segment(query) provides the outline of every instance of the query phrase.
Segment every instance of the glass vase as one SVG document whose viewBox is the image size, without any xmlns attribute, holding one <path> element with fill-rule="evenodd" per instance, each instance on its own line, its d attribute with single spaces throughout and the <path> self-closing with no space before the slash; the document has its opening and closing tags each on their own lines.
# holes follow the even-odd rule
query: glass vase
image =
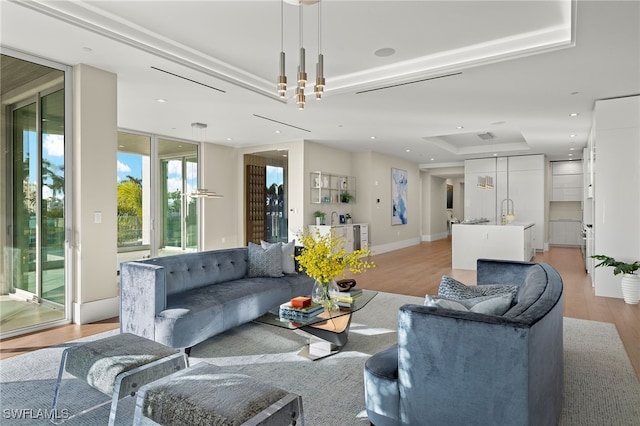
<svg viewBox="0 0 640 426">
<path fill-rule="evenodd" d="M 340 289 L 338 287 L 334 279 L 325 283 L 320 282 L 316 280 L 313 287 L 311 297 L 313 302 L 321 304 L 326 310 L 331 311 L 339 310 L 339 306 L 335 298 Z"/>
</svg>

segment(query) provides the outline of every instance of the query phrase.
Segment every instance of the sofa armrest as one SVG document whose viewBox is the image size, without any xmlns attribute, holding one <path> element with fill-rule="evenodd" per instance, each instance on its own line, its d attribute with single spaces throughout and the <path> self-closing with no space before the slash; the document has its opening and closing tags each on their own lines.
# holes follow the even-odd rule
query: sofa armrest
<svg viewBox="0 0 640 426">
<path fill-rule="evenodd" d="M 400 411 L 403 424 L 420 424 L 426 419 L 431 419 L 434 424 L 526 424 L 527 403 L 528 355 L 529 328 L 518 321 L 500 317 L 411 304 L 402 306 L 399 311 L 398 352 L 398 381 L 400 396 Z M 452 406 L 451 401 L 461 401 L 460 405 Z"/>
<path fill-rule="evenodd" d="M 137 262 L 123 262 L 120 269 L 120 314 L 121 332 L 127 332 L 155 340 L 155 316 L 166 308 L 166 280 L 164 267 Z"/>
</svg>

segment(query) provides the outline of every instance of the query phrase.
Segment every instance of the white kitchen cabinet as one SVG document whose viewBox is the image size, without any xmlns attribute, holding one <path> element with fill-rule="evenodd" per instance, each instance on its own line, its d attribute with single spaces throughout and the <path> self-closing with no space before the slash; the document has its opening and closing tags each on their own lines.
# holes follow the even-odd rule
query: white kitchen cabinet
<svg viewBox="0 0 640 426">
<path fill-rule="evenodd" d="M 361 248 L 368 247 L 368 224 L 364 223 L 365 224 L 344 224 L 331 226 L 327 225 L 309 225 L 309 231 L 315 235 L 317 230 L 321 235 L 325 235 L 331 232 L 334 236 L 343 240 L 344 242 L 344 248 L 346 253 L 351 253 L 355 250 Z M 356 227 L 360 232 L 355 232 Z"/>
<path fill-rule="evenodd" d="M 551 163 L 552 174 L 551 183 L 551 201 L 582 201 L 583 195 L 583 184 L 582 161 L 558 161 Z"/>
<path fill-rule="evenodd" d="M 554 220 L 550 222 L 550 237 L 549 242 L 551 245 L 572 246 L 581 246 L 583 237 L 582 234 L 582 226 L 581 222 L 573 220 Z"/>
<path fill-rule="evenodd" d="M 492 222 L 500 223 L 502 213 L 506 214 L 507 204 L 513 203 L 513 207 L 517 222 L 530 222 L 538 224 L 532 232 L 535 250 L 544 250 L 546 228 L 543 224 L 545 223 L 545 160 L 543 155 L 528 155 L 513 157 L 497 157 L 485 159 L 465 160 L 465 220 L 485 218 Z M 478 178 L 493 177 L 494 186 L 487 188 L 478 186 Z"/>
</svg>

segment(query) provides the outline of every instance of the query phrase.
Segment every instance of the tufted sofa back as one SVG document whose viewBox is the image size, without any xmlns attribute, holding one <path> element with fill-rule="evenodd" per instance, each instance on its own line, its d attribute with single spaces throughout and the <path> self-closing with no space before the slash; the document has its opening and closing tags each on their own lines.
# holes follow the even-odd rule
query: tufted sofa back
<svg viewBox="0 0 640 426">
<path fill-rule="evenodd" d="M 248 251 L 246 247 L 235 248 L 189 253 L 143 260 L 139 262 L 163 267 L 166 281 L 166 292 L 167 296 L 207 285 L 239 279 L 245 277 L 248 271 Z"/>
</svg>

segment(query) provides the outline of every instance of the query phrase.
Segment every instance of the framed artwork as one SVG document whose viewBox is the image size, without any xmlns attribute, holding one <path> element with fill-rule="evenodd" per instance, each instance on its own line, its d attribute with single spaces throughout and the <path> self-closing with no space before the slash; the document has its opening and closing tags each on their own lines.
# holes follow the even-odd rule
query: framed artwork
<svg viewBox="0 0 640 426">
<path fill-rule="evenodd" d="M 392 212 L 392 225 L 402 225 L 407 224 L 407 190 L 408 174 L 406 170 L 391 168 Z"/>
<path fill-rule="evenodd" d="M 451 184 L 447 184 L 446 193 L 446 209 L 453 209 L 453 185 Z"/>
</svg>

